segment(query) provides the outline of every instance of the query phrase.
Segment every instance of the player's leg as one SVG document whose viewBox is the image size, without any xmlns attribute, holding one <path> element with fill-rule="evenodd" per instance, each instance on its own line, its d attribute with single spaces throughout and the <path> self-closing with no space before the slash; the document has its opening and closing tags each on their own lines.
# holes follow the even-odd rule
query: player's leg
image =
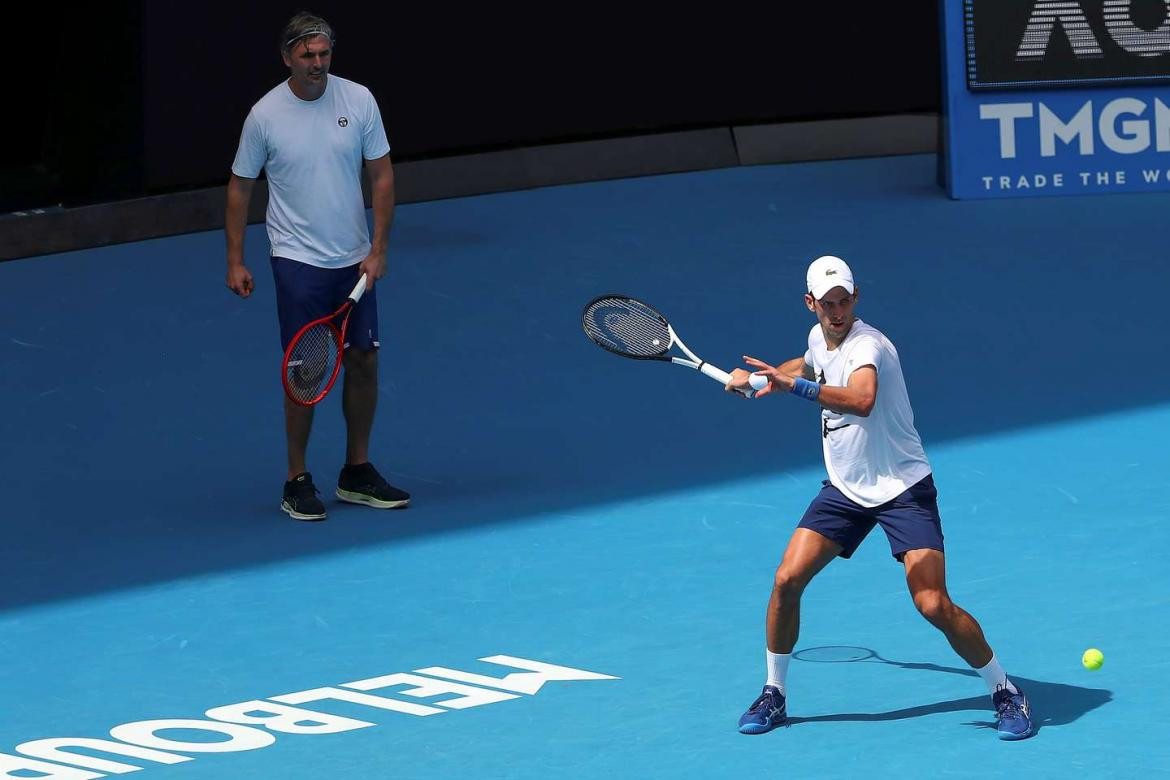
<svg viewBox="0 0 1170 780">
<path fill-rule="evenodd" d="M 339 475 L 336 495 L 344 501 L 385 509 L 406 507 L 410 501 L 410 495 L 388 483 L 370 462 L 369 445 L 378 399 L 379 346 L 376 287 L 371 286 L 351 313 L 347 333 L 347 345 L 343 358 L 344 374 L 342 403 L 347 429 L 346 462 Z M 352 274 L 343 281 L 342 286 L 351 288 L 356 279 L 356 265 Z"/>
<path fill-rule="evenodd" d="M 946 582 L 944 545 L 935 487 L 930 475 L 879 509 L 878 518 L 890 541 L 892 555 L 904 564 L 908 587 L 916 607 L 926 620 L 942 632 L 955 652 L 980 674 L 991 693 L 997 714 L 997 731 L 1001 739 L 1020 739 L 1031 735 L 1032 727 L 1027 699 L 1007 677 L 990 647 L 978 622 L 951 599 Z"/>
<path fill-rule="evenodd" d="M 766 619 L 766 639 L 768 651 L 774 654 L 791 654 L 799 635 L 800 611 L 800 599 L 805 589 L 816 574 L 841 553 L 841 545 L 815 531 L 799 526 L 792 535 L 781 562 L 775 573 Z"/>
<path fill-rule="evenodd" d="M 850 557 L 873 526 L 873 520 L 826 481 L 822 490 L 810 505 L 788 544 L 781 562 L 775 573 L 766 618 L 766 650 L 767 680 L 761 693 L 739 720 L 739 731 L 748 734 L 761 734 L 786 723 L 787 670 L 799 633 L 801 596 L 811 580 L 835 557 Z"/>
<path fill-rule="evenodd" d="M 942 551 L 931 549 L 918 549 L 905 552 L 903 559 L 909 588 L 916 606 L 922 615 L 945 635 L 954 651 L 981 675 L 987 686 L 997 714 L 997 734 L 1001 739 L 1014 740 L 1026 738 L 1033 733 L 1029 702 L 1023 692 L 1008 679 L 988 643 L 978 622 L 968 613 L 952 601 L 947 591 L 945 576 L 945 557 Z"/>
<path fill-rule="evenodd" d="M 952 601 L 947 590 L 945 579 L 945 557 L 943 552 L 935 549 L 917 549 L 904 552 L 903 559 L 908 586 L 916 607 L 925 619 L 942 632 L 956 653 L 973 668 L 983 668 L 991 659 L 993 654 L 977 621 L 968 613 Z"/>
<path fill-rule="evenodd" d="M 933 477 L 929 475 L 890 501 L 877 508 L 877 518 L 889 540 L 892 554 L 905 568 L 908 587 L 917 608 L 924 617 L 944 634 L 954 650 L 973 668 L 980 668 L 990 661 L 992 653 L 977 622 L 952 601 L 946 587 L 944 544 Z"/>
</svg>

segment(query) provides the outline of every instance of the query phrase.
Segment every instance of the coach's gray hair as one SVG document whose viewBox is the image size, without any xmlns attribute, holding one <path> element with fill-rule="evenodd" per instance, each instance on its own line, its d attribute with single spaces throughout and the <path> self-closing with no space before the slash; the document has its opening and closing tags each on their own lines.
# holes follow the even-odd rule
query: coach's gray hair
<svg viewBox="0 0 1170 780">
<path fill-rule="evenodd" d="M 309 12 L 302 11 L 291 18 L 286 25 L 281 37 L 281 48 L 283 52 L 288 53 L 298 41 L 318 35 L 326 37 L 332 46 L 334 39 L 333 31 L 330 25 L 323 19 Z"/>
</svg>

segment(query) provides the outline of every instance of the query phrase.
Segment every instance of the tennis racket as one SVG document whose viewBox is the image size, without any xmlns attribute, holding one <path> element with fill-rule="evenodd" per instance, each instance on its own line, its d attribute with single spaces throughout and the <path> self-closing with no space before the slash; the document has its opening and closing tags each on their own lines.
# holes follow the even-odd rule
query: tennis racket
<svg viewBox="0 0 1170 780">
<path fill-rule="evenodd" d="M 724 385 L 732 379 L 728 373 L 702 360 L 682 342 L 664 316 L 648 304 L 629 297 L 617 295 L 605 295 L 590 301 L 583 310 L 583 325 L 586 335 L 597 345 L 610 352 L 625 357 L 642 360 L 660 360 L 698 370 L 704 375 Z M 752 374 L 751 389 L 743 388 L 738 391 L 749 398 L 769 383 L 765 375 Z M 683 356 L 666 354 L 673 348 L 677 348 Z"/>
<path fill-rule="evenodd" d="M 296 333 L 286 349 L 282 364 L 282 381 L 287 396 L 294 402 L 303 406 L 311 406 L 322 400 L 332 388 L 340 372 L 348 320 L 353 308 L 366 290 L 367 276 L 363 273 L 347 299 L 336 312 L 308 323 Z"/>
</svg>

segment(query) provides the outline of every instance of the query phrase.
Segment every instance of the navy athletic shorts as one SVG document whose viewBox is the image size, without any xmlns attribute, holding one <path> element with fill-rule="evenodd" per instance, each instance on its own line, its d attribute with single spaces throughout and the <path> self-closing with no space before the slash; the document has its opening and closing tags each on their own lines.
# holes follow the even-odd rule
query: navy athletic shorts
<svg viewBox="0 0 1170 780">
<path fill-rule="evenodd" d="M 352 291 L 359 277 L 359 265 L 355 264 L 344 268 L 323 268 L 285 258 L 273 256 L 271 260 L 275 284 L 282 351 L 286 350 L 293 337 L 307 323 L 336 311 Z M 345 346 L 367 351 L 379 347 L 376 287 L 370 284 L 350 315 Z"/>
<path fill-rule="evenodd" d="M 864 507 L 850 500 L 827 480 L 802 517 L 798 527 L 810 529 L 835 542 L 843 548 L 839 557 L 850 558 L 876 524 L 880 524 L 886 534 L 894 558 L 900 562 L 905 552 L 917 549 L 932 549 L 943 551 L 943 537 L 937 503 L 937 494 L 932 475 L 927 476 L 890 501 L 875 507 Z"/>
</svg>

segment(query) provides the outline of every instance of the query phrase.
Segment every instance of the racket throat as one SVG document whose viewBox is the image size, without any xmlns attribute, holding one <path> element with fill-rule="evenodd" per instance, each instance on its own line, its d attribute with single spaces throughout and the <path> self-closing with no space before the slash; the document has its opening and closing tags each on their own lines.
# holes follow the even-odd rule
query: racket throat
<svg viewBox="0 0 1170 780">
<path fill-rule="evenodd" d="M 726 372 L 704 361 L 700 361 L 697 369 L 703 374 L 725 385 L 731 380 L 731 376 Z"/>
</svg>

